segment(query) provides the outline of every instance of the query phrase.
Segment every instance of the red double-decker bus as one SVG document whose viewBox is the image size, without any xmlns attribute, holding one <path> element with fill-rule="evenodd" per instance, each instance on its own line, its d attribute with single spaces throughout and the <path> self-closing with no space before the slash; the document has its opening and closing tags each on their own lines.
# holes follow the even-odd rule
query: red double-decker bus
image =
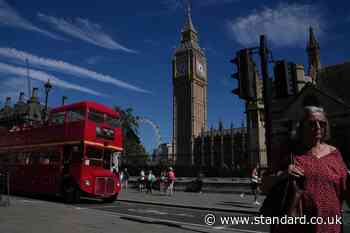
<svg viewBox="0 0 350 233">
<path fill-rule="evenodd" d="M 118 172 L 118 158 L 122 150 L 122 135 L 119 113 L 103 105 L 90 101 L 86 101 L 51 109 L 48 119 L 41 123 L 21 124 L 2 130 L 0 137 L 0 169 L 10 172 L 10 188 L 13 193 L 31 193 L 55 195 L 60 195 L 69 203 L 78 202 L 81 196 L 99 198 L 111 202 L 115 200 L 121 188 Z"/>
</svg>

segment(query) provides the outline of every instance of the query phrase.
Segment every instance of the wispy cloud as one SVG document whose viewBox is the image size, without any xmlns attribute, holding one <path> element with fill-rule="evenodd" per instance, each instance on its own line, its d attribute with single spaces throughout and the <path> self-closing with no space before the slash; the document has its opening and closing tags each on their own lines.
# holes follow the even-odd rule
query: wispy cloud
<svg viewBox="0 0 350 233">
<path fill-rule="evenodd" d="M 42 29 L 34 25 L 29 21 L 22 17 L 19 13 L 3 0 L 0 0 L 0 25 L 8 26 L 10 27 L 14 27 L 30 31 L 37 32 L 54 39 L 59 40 L 65 40 L 64 38 L 55 34 Z"/>
<path fill-rule="evenodd" d="M 31 78 L 42 82 L 46 82 L 48 79 L 53 84 L 63 88 L 74 90 L 94 95 L 99 96 L 105 96 L 104 94 L 100 93 L 88 88 L 66 82 L 66 81 L 61 80 L 55 76 L 42 71 L 31 69 L 29 69 L 29 75 Z M 0 73 L 1 73 L 18 76 L 22 77 L 26 77 L 27 75 L 27 70 L 26 68 L 10 65 L 0 62 Z"/>
<path fill-rule="evenodd" d="M 139 53 L 136 51 L 128 48 L 115 41 L 111 36 L 107 34 L 103 31 L 101 25 L 93 23 L 86 19 L 78 18 L 72 20 L 68 20 L 51 16 L 46 15 L 38 12 L 39 19 L 47 23 L 56 29 L 70 36 L 77 38 L 94 45 L 108 49 L 115 50 L 121 50 L 130 53 Z"/>
<path fill-rule="evenodd" d="M 108 75 L 101 74 L 94 71 L 71 64 L 63 61 L 46 58 L 40 57 L 21 51 L 11 48 L 0 48 L 0 56 L 15 60 L 16 61 L 24 62 L 27 58 L 30 62 L 31 66 L 39 67 L 76 76 L 82 78 L 87 78 L 101 82 L 108 83 L 118 87 L 124 88 L 126 89 L 144 93 L 150 93 L 150 91 L 143 89 L 138 87 L 116 79 Z"/>
<path fill-rule="evenodd" d="M 323 27 L 326 25 L 322 17 L 321 9 L 314 5 L 286 4 L 280 4 L 275 8 L 265 8 L 259 12 L 255 12 L 245 17 L 237 18 L 236 20 L 229 22 L 229 29 L 235 39 L 241 44 L 247 46 L 257 44 L 259 39 L 259 34 L 266 34 L 269 40 L 276 46 L 282 46 L 305 45 L 307 39 L 308 27 L 313 26 L 318 35 L 321 36 L 323 32 Z"/>
</svg>

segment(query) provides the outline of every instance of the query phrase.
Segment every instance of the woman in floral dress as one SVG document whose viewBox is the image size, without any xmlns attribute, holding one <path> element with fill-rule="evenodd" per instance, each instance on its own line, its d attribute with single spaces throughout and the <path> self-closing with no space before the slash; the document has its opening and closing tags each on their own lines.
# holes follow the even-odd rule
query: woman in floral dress
<svg viewBox="0 0 350 233">
<path fill-rule="evenodd" d="M 295 225 L 279 225 L 272 228 L 272 232 L 277 233 L 285 232 L 292 233 L 342 233 L 342 228 L 341 224 L 336 224 L 336 219 L 341 217 L 342 204 L 345 198 L 350 198 L 349 186 L 347 188 L 347 169 L 342 157 L 338 149 L 324 142 L 329 138 L 329 124 L 323 109 L 315 106 L 309 106 L 304 108 L 304 115 L 300 122 L 298 132 L 298 136 L 302 143 L 298 150 L 304 151 L 295 156 L 294 163 L 288 166 L 288 174 L 298 178 L 303 178 L 304 182 L 304 192 L 301 199 L 304 213 L 309 221 L 311 217 L 318 217 L 324 221 L 331 220 L 331 224 L 325 223 L 321 224 Z"/>
</svg>

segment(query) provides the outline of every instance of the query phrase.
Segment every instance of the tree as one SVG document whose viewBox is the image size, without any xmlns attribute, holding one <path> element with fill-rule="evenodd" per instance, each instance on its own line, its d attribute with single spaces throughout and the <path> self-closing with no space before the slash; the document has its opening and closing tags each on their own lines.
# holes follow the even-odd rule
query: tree
<svg viewBox="0 0 350 233">
<path fill-rule="evenodd" d="M 124 110 L 118 106 L 114 109 L 120 113 L 120 120 L 122 129 L 123 137 L 124 157 L 127 163 L 137 164 L 141 165 L 146 163 L 148 156 L 144 147 L 141 143 L 141 141 L 138 135 L 138 130 L 139 126 L 136 115 L 134 116 L 132 108 L 128 108 Z"/>
</svg>

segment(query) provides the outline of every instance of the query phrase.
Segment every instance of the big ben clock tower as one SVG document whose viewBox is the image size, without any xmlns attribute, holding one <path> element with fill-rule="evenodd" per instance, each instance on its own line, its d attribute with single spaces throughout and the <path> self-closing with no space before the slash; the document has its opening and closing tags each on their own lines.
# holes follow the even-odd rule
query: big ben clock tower
<svg viewBox="0 0 350 233">
<path fill-rule="evenodd" d="M 190 6 L 188 7 L 186 21 L 182 30 L 181 43 L 175 51 L 172 63 L 173 67 L 173 72 L 172 76 L 173 82 L 173 151 L 176 158 L 176 164 L 180 166 L 190 166 L 194 164 L 193 146 L 195 137 L 199 136 L 202 131 L 207 129 L 207 61 L 203 50 L 199 47 L 198 40 L 198 34 L 192 23 Z"/>
</svg>

